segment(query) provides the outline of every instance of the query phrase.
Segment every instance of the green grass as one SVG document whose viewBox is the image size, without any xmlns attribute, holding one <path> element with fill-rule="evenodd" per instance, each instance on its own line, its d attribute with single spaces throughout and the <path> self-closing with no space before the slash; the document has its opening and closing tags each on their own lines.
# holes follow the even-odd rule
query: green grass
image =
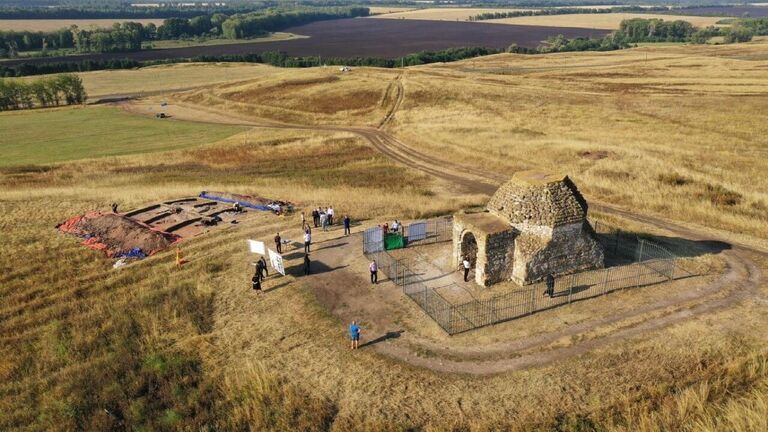
<svg viewBox="0 0 768 432">
<path fill-rule="evenodd" d="M 20 111 L 0 114 L 0 152 L 3 156 L 0 160 L 1 167 L 35 164 L 44 164 L 83 159 L 174 150 L 219 141 L 246 129 L 238 126 L 201 124 L 163 119 L 146 118 L 130 114 L 113 107 L 78 107 L 72 108 Z"/>
<path fill-rule="evenodd" d="M 274 32 L 262 37 L 246 39 L 203 38 L 190 39 L 170 40 L 148 41 L 143 44 L 143 49 L 165 49 L 199 46 L 206 46 L 240 44 L 269 42 L 287 40 L 308 38 L 305 36 L 282 32 Z"/>
</svg>

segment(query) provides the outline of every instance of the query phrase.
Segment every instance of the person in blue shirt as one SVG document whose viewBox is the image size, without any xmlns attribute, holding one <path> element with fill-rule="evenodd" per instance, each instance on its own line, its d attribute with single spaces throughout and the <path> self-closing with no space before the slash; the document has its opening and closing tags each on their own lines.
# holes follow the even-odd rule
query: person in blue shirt
<svg viewBox="0 0 768 432">
<path fill-rule="evenodd" d="M 357 349 L 359 348 L 360 328 L 357 324 L 356 321 L 353 321 L 350 326 L 349 328 L 351 339 L 351 349 Z"/>
</svg>

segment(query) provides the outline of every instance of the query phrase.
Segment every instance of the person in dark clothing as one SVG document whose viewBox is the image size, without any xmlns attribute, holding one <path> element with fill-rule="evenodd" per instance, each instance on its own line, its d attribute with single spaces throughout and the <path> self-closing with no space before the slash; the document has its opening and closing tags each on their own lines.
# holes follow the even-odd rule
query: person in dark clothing
<svg viewBox="0 0 768 432">
<path fill-rule="evenodd" d="M 282 253 L 281 248 L 282 239 L 281 238 L 279 234 L 280 233 L 277 233 L 274 239 L 276 247 L 277 253 Z"/>
<path fill-rule="evenodd" d="M 111 205 L 111 209 L 113 213 L 118 213 L 118 204 L 116 203 L 112 203 Z"/>
<path fill-rule="evenodd" d="M 547 274 L 546 279 L 546 288 L 545 295 L 550 296 L 548 297 L 553 297 L 554 294 L 555 280 L 552 274 Z"/>
<path fill-rule="evenodd" d="M 344 229 L 344 235 L 348 235 L 351 234 L 351 221 L 348 215 L 345 215 L 343 219 Z"/>
<path fill-rule="evenodd" d="M 316 207 L 312 212 L 312 214 L 314 226 L 316 228 L 318 227 L 320 220 L 320 216 L 319 211 Z"/>
<path fill-rule="evenodd" d="M 261 279 L 258 273 L 252 277 L 252 289 L 256 291 L 258 295 L 262 293 L 261 280 Z"/>
<path fill-rule="evenodd" d="M 268 275 L 268 269 L 266 261 L 264 257 L 262 256 L 259 261 L 259 262 L 261 265 L 261 270 L 263 274 L 262 275 L 262 279 L 265 279 Z"/>
<path fill-rule="evenodd" d="M 304 256 L 304 260 L 303 267 L 304 275 L 309 275 L 310 273 L 310 265 L 311 263 L 309 258 L 309 254 L 305 254 Z"/>
</svg>

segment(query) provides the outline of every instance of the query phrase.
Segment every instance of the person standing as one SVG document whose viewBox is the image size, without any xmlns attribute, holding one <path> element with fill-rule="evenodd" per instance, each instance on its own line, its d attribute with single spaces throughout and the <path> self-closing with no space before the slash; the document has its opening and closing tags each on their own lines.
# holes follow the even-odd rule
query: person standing
<svg viewBox="0 0 768 432">
<path fill-rule="evenodd" d="M 332 226 L 335 213 L 335 212 L 332 206 L 328 208 L 328 225 Z"/>
<path fill-rule="evenodd" d="M 260 270 L 260 274 L 263 281 L 268 275 L 268 269 L 266 261 L 264 257 L 262 256 L 259 260 L 258 262 Z"/>
<path fill-rule="evenodd" d="M 344 235 L 348 235 L 351 234 L 351 221 L 348 215 L 345 215 L 343 219 L 344 229 Z"/>
<path fill-rule="evenodd" d="M 546 279 L 546 288 L 545 295 L 550 297 L 550 298 L 554 296 L 554 292 L 555 280 L 552 274 L 547 274 Z"/>
<path fill-rule="evenodd" d="M 118 213 L 118 204 L 116 203 L 112 203 L 111 206 L 112 213 Z"/>
<path fill-rule="evenodd" d="M 353 320 L 349 328 L 350 335 L 351 339 L 351 349 L 355 350 L 359 348 L 359 342 L 361 330 L 357 323 Z"/>
<path fill-rule="evenodd" d="M 277 253 L 282 253 L 281 247 L 282 241 L 282 240 L 280 235 L 278 231 L 274 239 L 276 247 Z"/>
<path fill-rule="evenodd" d="M 464 256 L 463 259 L 462 264 L 464 272 L 464 276 L 463 277 L 465 282 L 468 282 L 468 278 L 469 272 L 471 268 L 471 264 L 468 258 L 469 257 Z"/>
<path fill-rule="evenodd" d="M 378 282 L 378 266 L 376 261 L 374 260 L 373 259 L 369 266 L 370 274 L 371 284 L 377 284 Z"/>
<path fill-rule="evenodd" d="M 309 258 L 309 254 L 305 254 L 304 257 L 303 267 L 304 275 L 309 275 L 310 273 L 310 267 L 311 263 Z"/>
<path fill-rule="evenodd" d="M 306 222 L 305 214 L 302 210 L 301 215 L 301 224 L 302 230 L 305 226 Z"/>
<path fill-rule="evenodd" d="M 309 254 L 310 252 L 311 238 L 311 234 L 309 230 L 308 229 L 305 233 L 304 238 L 304 250 L 305 254 Z"/>
<path fill-rule="evenodd" d="M 321 221 L 322 230 L 324 231 L 328 231 L 328 219 L 329 215 L 326 213 L 321 213 L 320 219 Z"/>
<path fill-rule="evenodd" d="M 262 293 L 261 280 L 260 276 L 257 272 L 252 278 L 252 289 L 256 291 L 259 296 Z"/>
<path fill-rule="evenodd" d="M 318 208 L 315 208 L 312 212 L 314 227 L 317 228 L 319 224 L 320 216 L 320 212 Z"/>
</svg>

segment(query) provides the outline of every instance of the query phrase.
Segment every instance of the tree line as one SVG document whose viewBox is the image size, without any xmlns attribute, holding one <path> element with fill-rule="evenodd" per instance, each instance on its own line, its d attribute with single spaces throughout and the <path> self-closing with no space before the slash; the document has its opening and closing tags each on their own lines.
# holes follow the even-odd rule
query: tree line
<svg viewBox="0 0 768 432">
<path fill-rule="evenodd" d="M 26 82 L 15 80 L 8 80 L 0 79 L 0 111 L 9 110 L 28 109 L 36 107 L 43 107 L 78 104 L 84 103 L 87 97 L 81 78 L 73 74 L 64 74 L 53 77 L 48 77 Z"/>
<path fill-rule="evenodd" d="M 647 7 L 635 6 L 618 6 L 607 8 L 553 8 L 530 10 L 523 10 L 503 12 L 493 12 L 477 14 L 469 17 L 469 21 L 478 21 L 529 16 L 567 15 L 568 14 L 598 14 L 628 12 L 637 12 L 668 11 L 669 8 L 662 6 L 651 6 Z"/>
<path fill-rule="evenodd" d="M 0 62 L 0 77 L 11 77 L 118 69 L 130 69 L 153 65 L 192 62 L 236 62 L 261 63 L 281 67 L 312 67 L 330 65 L 366 66 L 392 68 L 439 62 L 448 62 L 503 52 L 498 49 L 478 47 L 470 48 L 454 48 L 438 51 L 424 51 L 396 58 L 358 57 L 353 58 L 306 56 L 302 57 L 290 56 L 283 52 L 267 52 L 260 54 L 209 56 L 199 56 L 183 59 L 172 59 L 140 62 L 132 59 L 93 60 L 35 64 L 23 63 L 12 66 L 4 66 Z"/>
<path fill-rule="evenodd" d="M 345 8 L 311 8 L 289 11 L 271 11 L 263 13 L 236 14 L 231 16 L 221 13 L 206 14 L 189 18 L 174 17 L 165 19 L 159 27 L 151 23 L 146 25 L 134 22 L 115 23 L 112 28 L 91 30 L 87 30 L 72 26 L 71 28 L 48 32 L 12 31 L 6 32 L 0 31 L 0 58 L 16 58 L 21 52 L 38 51 L 44 56 L 57 50 L 70 49 L 79 52 L 125 52 L 141 50 L 144 41 L 179 39 L 193 37 L 221 37 L 235 39 L 254 37 L 293 26 L 321 20 L 348 18 L 368 15 L 369 8 L 347 7 Z"/>
<path fill-rule="evenodd" d="M 142 43 L 151 32 L 151 28 L 135 22 L 114 23 L 112 28 L 88 30 L 73 26 L 68 29 L 63 29 L 49 32 L 11 31 L 0 31 L 0 58 L 16 58 L 21 52 L 38 51 L 43 55 L 57 50 L 70 49 L 80 52 L 105 52 L 136 51 L 141 49 Z"/>
<path fill-rule="evenodd" d="M 86 6 L 76 7 L 10 7 L 0 8 L 0 19 L 139 19 L 190 18 L 207 14 L 220 13 L 228 15 L 258 11 L 270 5 L 274 6 L 277 4 L 251 3 L 241 3 L 231 6 L 219 7 L 215 6 L 205 7 L 201 6 L 191 7 L 133 7 L 117 5 L 113 6 L 93 7 Z"/>
</svg>

